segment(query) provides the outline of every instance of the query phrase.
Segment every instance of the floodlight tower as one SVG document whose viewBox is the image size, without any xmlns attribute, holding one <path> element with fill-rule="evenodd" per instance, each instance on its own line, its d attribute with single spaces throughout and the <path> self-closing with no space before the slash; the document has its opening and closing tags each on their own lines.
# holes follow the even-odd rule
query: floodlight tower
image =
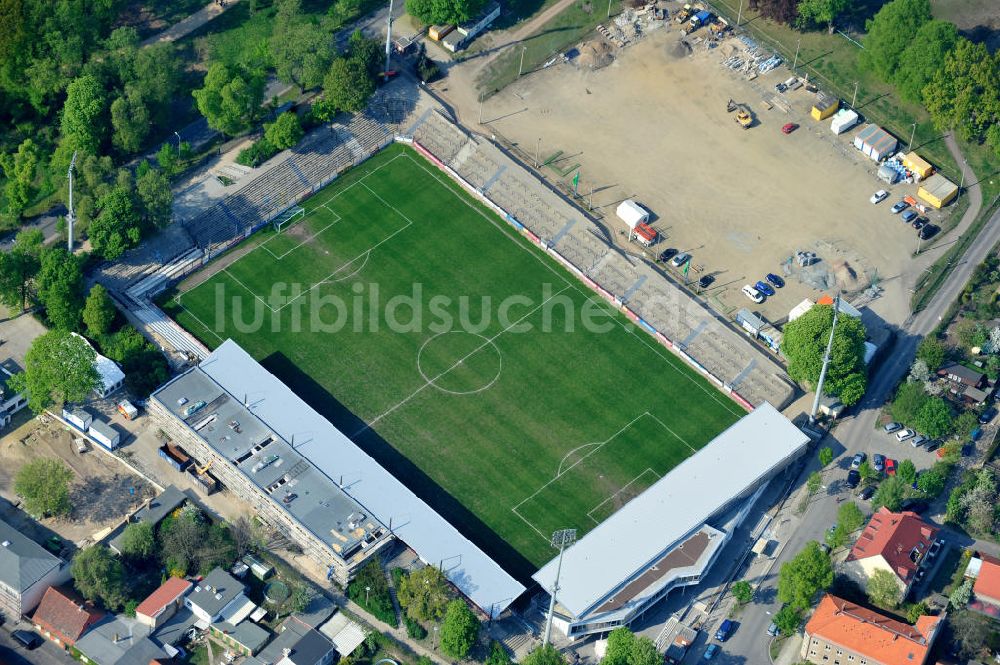
<svg viewBox="0 0 1000 665">
<path fill-rule="evenodd" d="M 816 389 L 816 393 L 809 418 L 811 423 L 815 422 L 823 387 L 829 364 L 837 321 L 839 310 L 840 297 L 838 293 L 835 299 L 832 326 L 827 346 L 825 352 L 821 372 Z"/>
<path fill-rule="evenodd" d="M 559 554 L 555 579 L 550 592 L 550 604 L 546 624 L 543 647 L 549 644 L 556 597 L 559 587 L 559 581 L 564 550 L 575 542 L 577 534 L 577 529 L 563 529 L 554 532 L 551 539 L 551 545 L 555 548 L 559 548 Z"/>
<path fill-rule="evenodd" d="M 387 18 L 387 33 L 385 49 L 385 57 L 384 80 L 387 81 L 390 64 L 391 50 L 391 34 L 393 18 L 393 9 L 394 1 L 390 0 L 389 8 Z"/>
<path fill-rule="evenodd" d="M 73 174 L 75 167 L 75 163 L 78 152 L 74 151 L 68 171 L 69 189 L 69 194 L 68 211 L 66 216 L 68 237 L 67 245 L 68 253 L 73 254 L 74 232 L 74 228 L 75 216 L 73 206 Z"/>
</svg>

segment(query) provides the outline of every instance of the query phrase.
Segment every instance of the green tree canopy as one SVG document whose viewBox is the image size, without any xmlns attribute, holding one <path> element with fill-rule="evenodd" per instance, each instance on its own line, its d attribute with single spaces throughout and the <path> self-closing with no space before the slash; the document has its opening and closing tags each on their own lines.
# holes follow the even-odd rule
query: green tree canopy
<svg viewBox="0 0 1000 665">
<path fill-rule="evenodd" d="M 567 665 L 566 658 L 554 647 L 550 644 L 537 647 L 528 654 L 522 661 L 522 665 Z"/>
<path fill-rule="evenodd" d="M 923 100 L 937 128 L 942 131 L 955 129 L 963 140 L 981 142 L 988 139 L 996 151 L 1000 146 L 994 142 L 996 127 L 1000 120 L 1000 53 L 991 54 L 983 43 L 970 41 L 964 38 L 959 38 L 954 48 L 945 56 L 943 65 L 923 89 Z"/>
<path fill-rule="evenodd" d="M 908 459 L 904 459 L 899 463 L 896 474 L 898 478 L 900 478 L 901 482 L 908 486 L 912 485 L 917 479 L 917 472 L 914 463 Z"/>
<path fill-rule="evenodd" d="M 485 0 L 406 0 L 406 9 L 408 13 L 426 24 L 456 24 L 465 22 L 476 16 L 481 11 Z"/>
<path fill-rule="evenodd" d="M 408 616 L 419 621 L 440 621 L 445 615 L 449 600 L 449 596 L 447 584 L 445 577 L 437 567 L 431 565 L 411 572 L 403 578 L 397 590 L 398 599 Z"/>
<path fill-rule="evenodd" d="M 122 563 L 106 546 L 99 544 L 84 549 L 76 554 L 72 561 L 71 572 L 76 590 L 86 599 L 100 602 L 109 610 L 113 612 L 123 608 L 128 598 L 125 571 Z"/>
<path fill-rule="evenodd" d="M 907 425 L 912 425 L 915 421 L 918 413 L 930 398 L 924 389 L 923 384 L 914 382 L 904 382 L 900 386 L 890 408 L 893 419 Z"/>
<path fill-rule="evenodd" d="M 138 559 L 147 559 L 154 553 L 156 546 L 153 527 L 149 522 L 135 522 L 129 524 L 122 533 L 121 548 L 123 554 Z"/>
<path fill-rule="evenodd" d="M 895 609 L 898 604 L 901 590 L 898 584 L 896 576 L 888 570 L 883 569 L 879 569 L 874 571 L 868 579 L 866 589 L 869 600 L 873 603 L 881 607 L 888 609 Z"/>
<path fill-rule="evenodd" d="M 141 236 L 141 216 L 131 192 L 123 187 L 116 187 L 97 202 L 98 214 L 88 227 L 88 235 L 94 251 L 110 261 L 120 257 L 125 251 L 138 244 Z"/>
<path fill-rule="evenodd" d="M 848 533 L 852 533 L 858 529 L 864 524 L 865 518 L 863 513 L 853 501 L 847 501 L 842 504 L 838 510 L 838 523 L 843 526 Z"/>
<path fill-rule="evenodd" d="M 636 636 L 628 627 L 622 626 L 615 629 L 609 634 L 605 656 L 601 661 L 601 665 L 659 665 L 663 658 L 657 653 L 654 643 L 649 638 Z"/>
<path fill-rule="evenodd" d="M 277 150 L 283 150 L 295 146 L 302 138 L 304 133 L 298 117 L 294 111 L 283 113 L 272 123 L 265 125 L 264 138 Z"/>
<path fill-rule="evenodd" d="M 936 371 L 944 361 L 946 356 L 946 347 L 937 339 L 929 336 L 923 339 L 917 349 L 917 357 L 925 362 L 932 372 Z"/>
<path fill-rule="evenodd" d="M 82 312 L 82 317 L 89 335 L 94 338 L 98 338 L 108 333 L 116 315 L 116 310 L 105 288 L 100 284 L 95 284 L 91 289 Z"/>
<path fill-rule="evenodd" d="M 954 425 L 951 407 L 945 400 L 936 396 L 932 396 L 919 409 L 912 422 L 915 428 L 932 438 L 944 437 L 951 432 Z"/>
<path fill-rule="evenodd" d="M 790 636 L 796 632 L 801 622 L 801 616 L 800 612 L 789 605 L 785 605 L 774 615 L 774 622 L 783 636 Z"/>
<path fill-rule="evenodd" d="M 829 447 L 823 447 L 818 451 L 818 456 L 821 466 L 825 467 L 829 465 L 833 460 L 834 455 L 832 449 Z"/>
<path fill-rule="evenodd" d="M 789 375 L 795 380 L 815 386 L 819 378 L 833 320 L 833 306 L 816 305 L 802 316 L 786 325 L 782 345 L 782 352 L 788 360 Z M 827 394 L 838 396 L 843 403 L 848 405 L 856 403 L 863 395 L 867 382 L 864 355 L 865 328 L 859 319 L 848 315 L 839 315 L 824 389 Z"/>
<path fill-rule="evenodd" d="M 823 25 L 827 27 L 829 32 L 833 33 L 835 20 L 850 6 L 850 0 L 800 0 L 797 6 L 798 16 L 797 24 L 801 27 L 809 27 L 813 25 Z"/>
<path fill-rule="evenodd" d="M 920 27 L 932 19 L 929 0 L 894 0 L 883 5 L 873 18 L 868 20 L 866 24 L 867 35 L 864 40 L 864 49 L 859 52 L 859 61 L 862 67 L 877 74 L 883 81 L 891 82 L 900 62 L 903 53 L 913 40 Z"/>
<path fill-rule="evenodd" d="M 779 572 L 778 597 L 781 602 L 790 604 L 794 609 L 803 610 L 811 605 L 813 596 L 821 590 L 829 587 L 833 581 L 833 568 L 829 557 L 820 547 L 817 541 L 809 541 L 801 552 L 789 561 L 783 564 Z"/>
<path fill-rule="evenodd" d="M 481 626 L 479 621 L 463 600 L 455 599 L 448 604 L 444 621 L 441 628 L 441 647 L 443 652 L 450 657 L 462 659 L 467 656 L 477 641 Z"/>
<path fill-rule="evenodd" d="M 325 100 L 338 110 L 354 113 L 364 109 L 368 100 L 375 91 L 375 85 L 368 75 L 363 63 L 353 59 L 337 58 L 332 63 L 324 79 L 323 86 Z"/>
<path fill-rule="evenodd" d="M 731 591 L 734 597 L 741 605 L 745 605 L 751 601 L 753 597 L 753 588 L 751 584 L 745 580 L 740 580 L 732 584 Z"/>
<path fill-rule="evenodd" d="M 216 62 L 210 65 L 202 88 L 193 92 L 199 110 L 206 119 L 211 127 L 233 137 L 249 128 L 251 122 L 259 114 L 264 92 L 265 83 L 264 78 L 260 73 L 243 70 L 228 66 L 220 62 Z"/>
<path fill-rule="evenodd" d="M 6 179 L 4 187 L 4 196 L 6 200 L 6 214 L 11 223 L 16 224 L 20 222 L 23 213 L 33 199 L 36 193 L 35 181 L 40 160 L 38 147 L 31 138 L 27 138 L 18 147 L 17 151 L 13 155 L 0 153 L 0 167 Z"/>
<path fill-rule="evenodd" d="M 150 112 L 141 93 L 135 87 L 127 87 L 125 93 L 114 100 L 110 107 L 111 124 L 113 129 L 112 138 L 112 144 L 123 154 L 131 154 L 139 151 L 143 144 L 150 129 Z"/>
<path fill-rule="evenodd" d="M 40 256 L 43 238 L 41 229 L 27 229 L 19 232 L 10 251 L 0 253 L 0 301 L 11 310 L 25 310 L 29 295 L 31 282 L 40 269 Z"/>
<path fill-rule="evenodd" d="M 170 187 L 170 183 L 163 171 L 150 167 L 142 172 L 136 179 L 136 192 L 149 225 L 156 228 L 164 228 L 169 224 L 172 214 L 173 195 Z"/>
<path fill-rule="evenodd" d="M 78 329 L 84 298 L 84 287 L 81 261 L 77 256 L 69 254 L 63 246 L 44 248 L 40 253 L 40 269 L 36 277 L 37 294 L 39 300 L 45 309 L 48 320 L 55 328 L 69 331 Z"/>
<path fill-rule="evenodd" d="M 893 82 L 902 97 L 909 101 L 919 103 L 922 99 L 922 90 L 932 79 L 958 41 L 958 32 L 956 26 L 952 23 L 940 20 L 931 20 L 921 26 L 900 56 L 899 64 L 894 73 Z M 935 370 L 938 365 L 927 364 Z"/>
<path fill-rule="evenodd" d="M 884 506 L 894 512 L 898 511 L 901 507 L 905 492 L 906 487 L 898 477 L 891 476 L 882 481 L 872 498 L 872 504 L 873 510 L 878 510 L 879 507 Z"/>
<path fill-rule="evenodd" d="M 315 88 L 322 84 L 323 78 L 334 57 L 333 41 L 328 30 L 316 19 L 306 16 L 301 12 L 299 0 L 282 0 L 276 4 L 278 9 L 276 13 L 269 45 L 269 52 L 279 80 L 306 89 Z"/>
<path fill-rule="evenodd" d="M 485 665 L 514 665 L 510 655 L 505 647 L 498 640 L 492 640 L 491 642 L 489 654 L 485 662 Z"/>
<path fill-rule="evenodd" d="M 21 467 L 15 478 L 15 492 L 24 499 L 25 507 L 29 514 L 38 517 L 70 515 L 69 485 L 73 478 L 73 472 L 60 460 L 51 458 L 34 458 Z"/>
<path fill-rule="evenodd" d="M 72 81 L 66 89 L 67 96 L 63 109 L 61 128 L 63 136 L 68 143 L 68 151 L 77 150 L 93 156 L 98 153 L 106 133 L 106 117 L 108 103 L 105 88 L 95 76 L 87 74 Z"/>
<path fill-rule="evenodd" d="M 932 468 L 918 475 L 917 482 L 918 489 L 923 492 L 928 496 L 932 498 L 939 496 L 946 486 L 949 467 L 946 463 L 940 462 L 936 462 Z"/>
<path fill-rule="evenodd" d="M 95 354 L 86 341 L 65 331 L 54 330 L 40 336 L 34 340 L 25 357 L 25 370 L 11 378 L 11 388 L 18 392 L 27 391 L 29 405 L 35 413 L 39 413 L 52 404 L 80 401 L 86 398 L 99 382 L 99 377 L 94 365 Z"/>
</svg>

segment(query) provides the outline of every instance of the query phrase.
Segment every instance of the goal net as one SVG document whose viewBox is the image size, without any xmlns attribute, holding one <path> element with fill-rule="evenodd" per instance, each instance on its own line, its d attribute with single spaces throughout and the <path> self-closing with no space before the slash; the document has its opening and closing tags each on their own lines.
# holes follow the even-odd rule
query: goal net
<svg viewBox="0 0 1000 665">
<path fill-rule="evenodd" d="M 305 210 L 300 206 L 293 206 L 276 217 L 272 222 L 274 228 L 276 232 L 280 233 L 285 226 L 290 222 L 305 215 Z"/>
</svg>

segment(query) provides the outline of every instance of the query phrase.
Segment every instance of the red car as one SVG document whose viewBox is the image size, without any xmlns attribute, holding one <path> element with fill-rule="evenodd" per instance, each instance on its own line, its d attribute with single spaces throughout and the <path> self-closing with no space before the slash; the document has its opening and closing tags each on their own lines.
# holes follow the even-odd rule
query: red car
<svg viewBox="0 0 1000 665">
<path fill-rule="evenodd" d="M 896 468 L 897 464 L 895 460 L 891 459 L 886 459 L 885 464 L 885 471 L 886 475 L 890 476 L 894 476 L 896 473 Z"/>
<path fill-rule="evenodd" d="M 781 131 L 785 134 L 789 134 L 796 130 L 800 126 L 795 123 L 787 123 L 782 127 Z"/>
</svg>

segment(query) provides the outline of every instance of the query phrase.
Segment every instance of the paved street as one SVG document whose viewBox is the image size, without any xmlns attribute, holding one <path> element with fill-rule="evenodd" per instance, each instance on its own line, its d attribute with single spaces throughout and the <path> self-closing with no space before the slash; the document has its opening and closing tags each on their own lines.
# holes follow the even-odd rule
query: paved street
<svg viewBox="0 0 1000 665">
<path fill-rule="evenodd" d="M 29 651 L 12 639 L 11 632 L 16 629 L 32 630 L 32 626 L 26 623 L 15 625 L 8 622 L 0 630 L 0 665 L 55 665 L 75 662 L 69 654 L 48 641 L 35 649 Z"/>
</svg>

